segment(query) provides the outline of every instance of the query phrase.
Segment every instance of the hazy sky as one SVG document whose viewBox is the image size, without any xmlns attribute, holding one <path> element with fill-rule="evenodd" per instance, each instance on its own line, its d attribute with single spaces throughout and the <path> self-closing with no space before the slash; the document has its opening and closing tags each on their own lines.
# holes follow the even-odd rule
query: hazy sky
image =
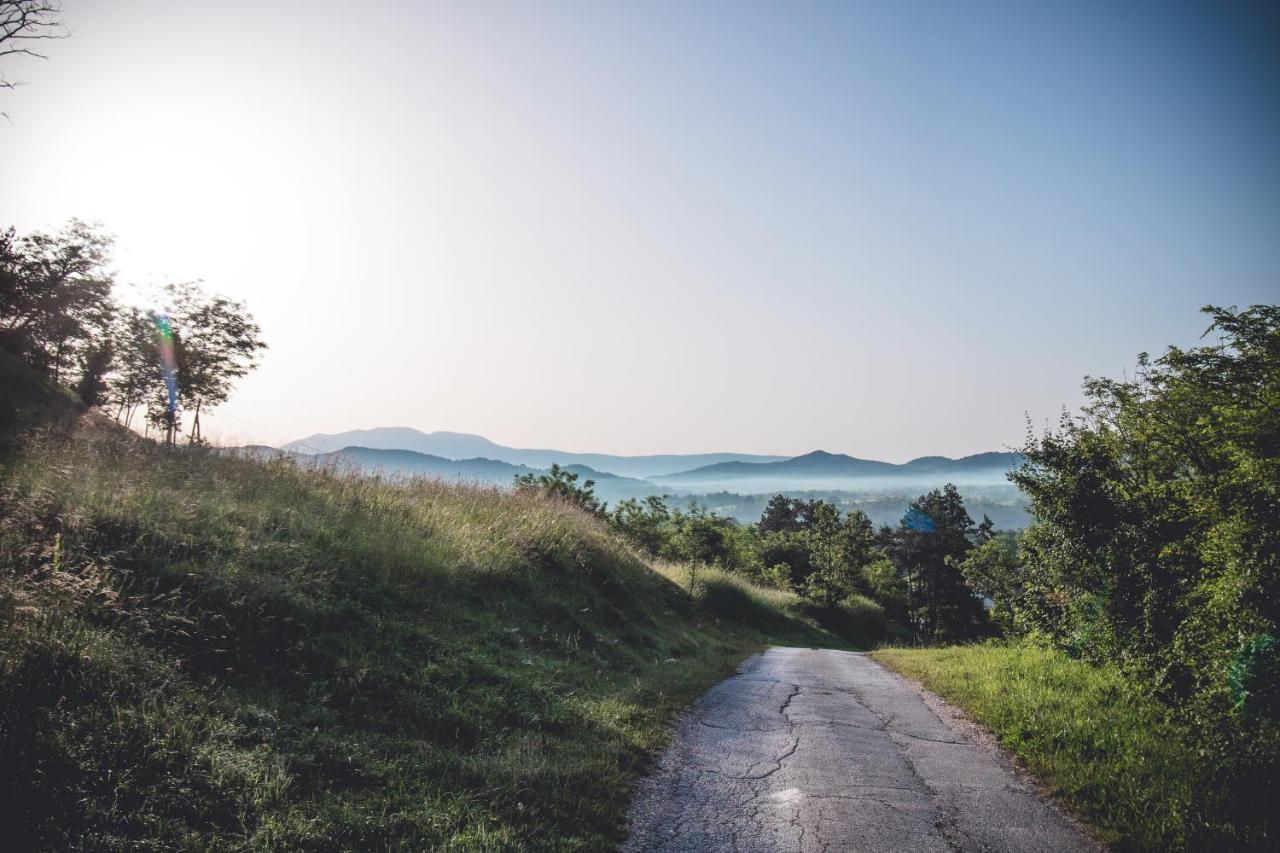
<svg viewBox="0 0 1280 853">
<path fill-rule="evenodd" d="M 49 46 L 50 59 L 3 65 L 30 85 L 0 96 L 0 221 L 25 230 L 56 226 L 69 216 L 100 220 L 118 236 L 121 280 L 203 277 L 210 288 L 248 301 L 272 349 L 207 428 L 226 440 L 278 443 L 310 433 L 389 424 L 477 432 L 505 444 L 630 453 L 722 450 L 797 453 L 819 448 L 890 460 L 1002 448 L 1078 400 L 1083 375 L 1119 375 L 1140 351 L 1193 343 L 1203 328 L 1199 305 L 1276 302 L 1280 296 L 1280 24 L 1264 3 L 700 2 L 152 2 L 65 0 L 72 38 Z"/>
</svg>

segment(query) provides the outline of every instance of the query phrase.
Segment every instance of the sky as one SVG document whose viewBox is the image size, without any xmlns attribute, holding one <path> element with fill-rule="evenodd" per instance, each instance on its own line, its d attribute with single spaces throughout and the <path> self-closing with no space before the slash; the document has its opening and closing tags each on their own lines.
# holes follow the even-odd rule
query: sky
<svg viewBox="0 0 1280 853">
<path fill-rule="evenodd" d="M 278 444 L 313 433 L 392 425 L 479 433 L 506 445 L 634 454 L 721 451 L 799 454 L 818 448 L 888 461 L 1006 449 L 1080 401 L 1083 376 L 1131 374 L 1137 353 L 1196 343 L 1206 324 L 1199 306 L 1280 302 L 1280 15 L 1266 3 L 785 2 L 283 2 L 64 0 L 70 38 L 47 45 L 48 60 L 5 61 L 0 69 L 28 84 L 0 98 L 0 222 L 26 231 L 56 228 L 70 216 L 99 221 L 119 239 L 114 267 L 121 284 L 193 279 L 249 304 L 270 347 L 260 366 L 203 425 L 218 441 Z"/>
</svg>

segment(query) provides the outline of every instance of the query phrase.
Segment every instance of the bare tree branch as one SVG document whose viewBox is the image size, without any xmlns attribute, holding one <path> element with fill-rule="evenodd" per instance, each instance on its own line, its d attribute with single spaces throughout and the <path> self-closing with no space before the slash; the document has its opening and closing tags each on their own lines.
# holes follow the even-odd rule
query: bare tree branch
<svg viewBox="0 0 1280 853">
<path fill-rule="evenodd" d="M 0 0 L 0 58 L 22 56 L 45 59 L 45 55 L 25 45 L 28 41 L 67 38 L 69 34 L 61 19 L 62 9 L 59 0 Z M 0 89 L 14 89 L 25 82 L 20 80 L 9 80 L 0 70 Z M 7 113 L 0 112 L 0 116 L 8 118 Z"/>
</svg>

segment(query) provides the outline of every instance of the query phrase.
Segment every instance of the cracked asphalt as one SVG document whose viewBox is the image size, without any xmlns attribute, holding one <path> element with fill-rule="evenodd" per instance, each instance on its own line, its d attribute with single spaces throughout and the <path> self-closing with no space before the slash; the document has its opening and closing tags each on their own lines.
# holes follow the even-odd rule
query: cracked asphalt
<svg viewBox="0 0 1280 853">
<path fill-rule="evenodd" d="M 1075 822 L 1045 800 L 980 731 L 935 699 L 860 653 L 817 649 L 773 648 L 744 662 L 738 673 L 710 690 L 682 716 L 673 742 L 660 758 L 654 772 L 640 783 L 632 806 L 627 851 L 1100 851 Z"/>
</svg>

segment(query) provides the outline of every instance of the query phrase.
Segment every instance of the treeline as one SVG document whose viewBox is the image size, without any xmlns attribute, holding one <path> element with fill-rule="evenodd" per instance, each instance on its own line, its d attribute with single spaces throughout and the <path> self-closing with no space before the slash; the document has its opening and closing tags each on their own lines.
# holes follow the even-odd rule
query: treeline
<svg viewBox="0 0 1280 853">
<path fill-rule="evenodd" d="M 798 593 L 820 605 L 833 605 L 858 595 L 878 603 L 889 617 L 910 630 L 922 641 L 955 641 L 991 635 L 994 629 L 982 601 L 964 579 L 966 560 L 998 535 L 989 518 L 975 524 L 953 484 L 915 499 L 898 525 L 875 529 L 866 515 L 857 509 L 844 514 L 831 502 L 775 495 L 768 503 L 759 521 L 743 525 L 696 504 L 673 508 L 663 496 L 624 500 L 611 509 L 594 497 L 594 482 L 553 465 L 549 473 L 516 477 L 516 488 L 540 490 L 595 514 L 649 555 L 667 560 L 718 567 L 737 572 L 756 583 Z"/>
<path fill-rule="evenodd" d="M 86 405 L 102 406 L 120 422 L 131 426 L 139 413 L 142 427 L 156 430 L 166 443 L 174 443 L 184 427 L 184 415 L 190 415 L 189 441 L 201 442 L 200 415 L 226 400 L 234 381 L 254 368 L 264 347 L 259 328 L 243 303 L 205 293 L 198 283 L 170 283 L 157 290 L 151 311 L 125 304 L 116 298 L 114 274 L 109 269 L 114 241 L 97 227 L 72 219 L 61 230 L 20 235 L 12 227 L 0 233 L 0 346 L 47 374 L 56 382 L 73 388 Z"/>
<path fill-rule="evenodd" d="M 675 509 L 659 498 L 625 501 L 608 510 L 591 497 L 591 485 L 561 471 L 525 479 L 521 487 L 552 488 L 600 516 L 648 553 L 668 559 L 716 564 L 826 603 L 857 594 L 872 598 L 925 642 L 956 641 L 996 634 L 1018 641 L 1052 645 L 1079 659 L 1117 666 L 1135 687 L 1164 701 L 1171 714 L 1195 730 L 1207 783 L 1227 792 L 1236 826 L 1273 823 L 1280 766 L 1280 337 L 1280 306 L 1257 306 L 1244 310 L 1209 307 L 1208 344 L 1188 349 L 1173 347 L 1157 359 L 1142 355 L 1133 380 L 1087 379 L 1085 409 L 1040 436 L 1030 433 L 1022 451 L 1028 462 L 1009 476 L 1029 501 L 1034 523 L 1020 535 L 996 532 L 988 519 L 975 525 L 953 485 L 916 498 L 898 524 L 874 529 L 857 509 L 843 516 L 827 501 L 774 496 L 757 522 L 742 526 L 699 507 Z"/>
</svg>

